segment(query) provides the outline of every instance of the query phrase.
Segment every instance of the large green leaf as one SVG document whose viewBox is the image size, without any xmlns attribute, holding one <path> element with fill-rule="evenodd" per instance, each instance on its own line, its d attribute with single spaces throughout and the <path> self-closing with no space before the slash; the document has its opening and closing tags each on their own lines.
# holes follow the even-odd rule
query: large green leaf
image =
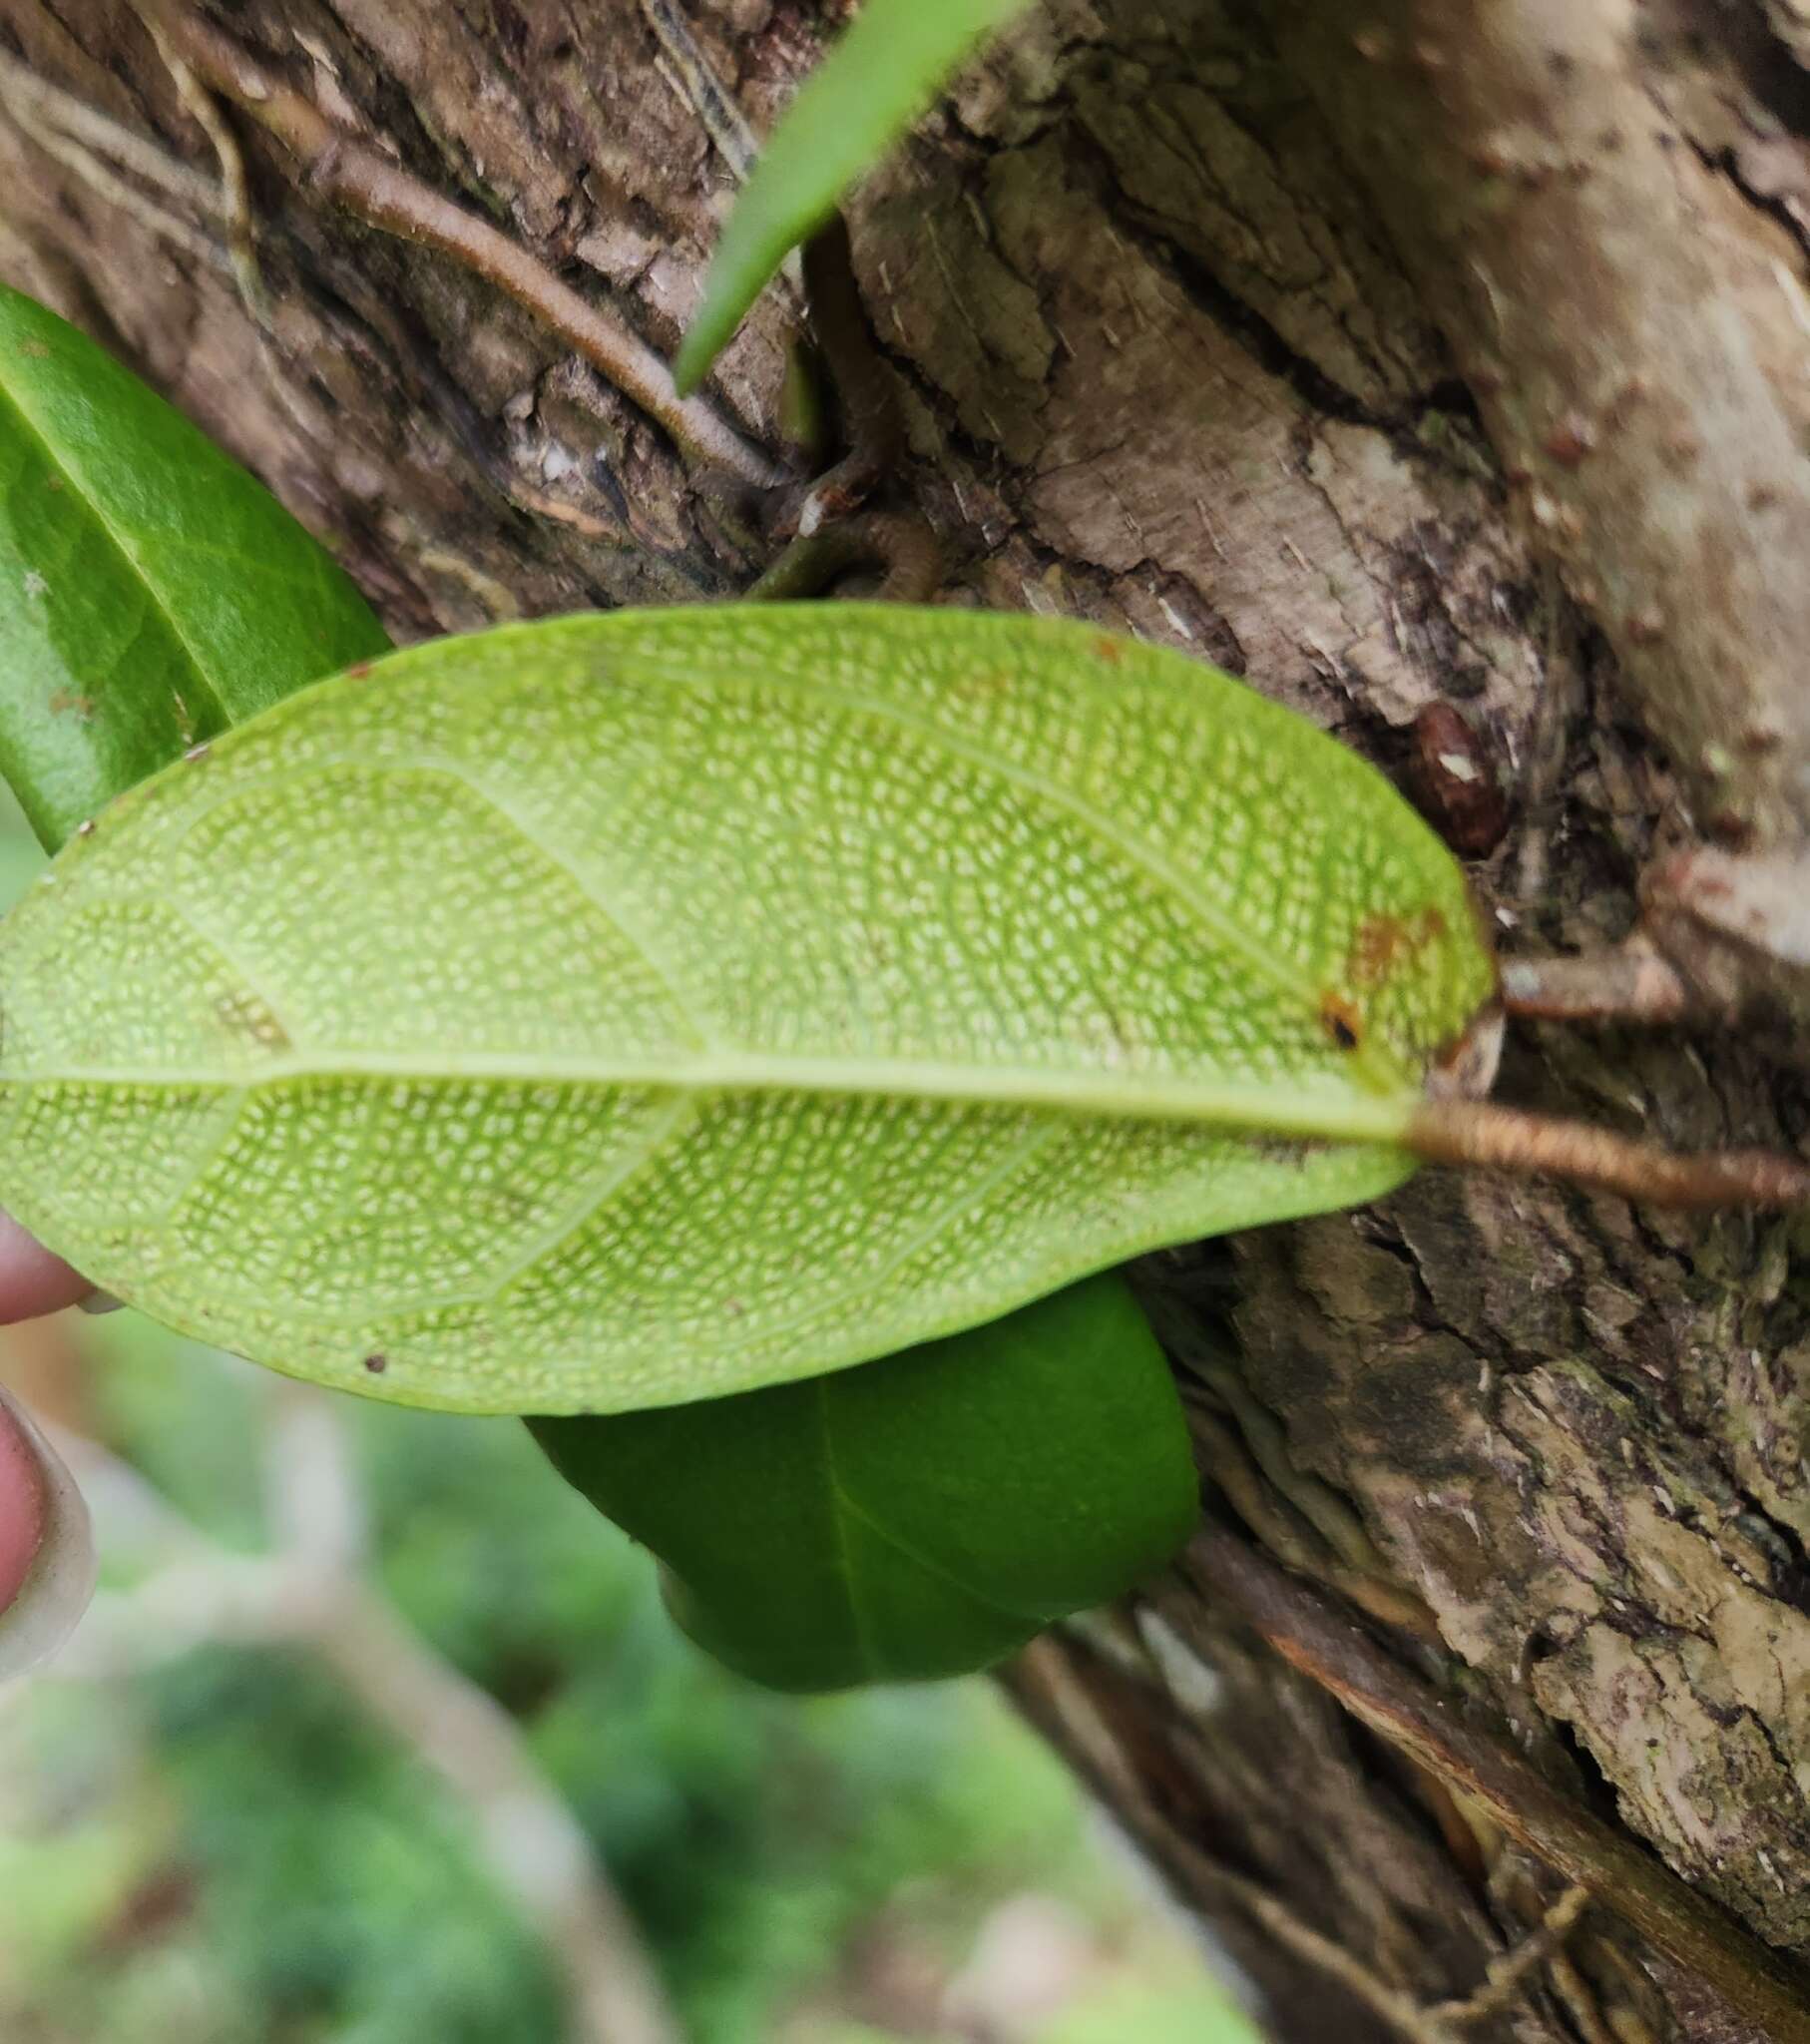
<svg viewBox="0 0 1810 2044">
<path fill-rule="evenodd" d="M 1143 1321 L 1119 1279 L 1100 1278 L 989 1324 L 851 1374 L 661 1411 L 649 1418 L 541 1420 L 537 1430 L 554 1461 L 684 1571 L 668 1579 L 692 1634 L 754 1678 L 814 1688 L 864 1679 L 879 1653 L 889 1674 L 932 1675 L 985 1664 L 1025 1639 L 1044 1618 L 1116 1595 L 1167 1555 L 1192 1520 L 1192 1483 L 1179 1404 Z M 193 731 L 156 712 L 167 684 L 158 664 L 124 660 L 78 716 L 42 727 L 37 745 L 5 750 L 6 773 L 54 846 L 87 815 L 187 749 Z M 137 446 L 138 482 L 157 522 L 159 493 L 198 473 L 195 435 L 152 395 L 54 322 L 46 330 L 58 342 L 97 441 L 113 437 Z M 381 634 L 353 587 L 251 479 L 226 464 L 220 494 L 265 532 L 259 555 L 321 585 L 307 626 L 351 654 L 377 650 Z M 266 584 L 255 573 L 209 582 L 207 609 L 174 596 L 171 617 L 204 667 L 243 654 L 269 624 Z M 832 1411 L 840 1466 L 869 1520 L 925 1547 L 911 1552 L 843 1524 L 821 1461 Z M 134 554 L 107 554 L 115 610 L 160 607 Z M 280 632 L 260 673 L 264 689 L 285 694 L 309 676 L 308 637 L 285 663 Z M 0 496 L 0 540 L 36 548 L 36 493 Z M 40 684 L 18 661 L 0 667 L 0 733 Z M 257 709 L 235 667 L 223 673 L 222 710 L 236 718 Z M 0 452 L 28 462 L 38 439 L 0 411 Z M 857 1583 L 838 1570 L 863 1541 L 858 1637 L 853 1636 Z M 964 1577 L 959 1586 L 925 1568 L 924 1554 L 944 1556 Z M 0 645 L 14 644 L 15 620 L 0 601 Z M 223 466 L 204 445 L 199 468 Z"/>
<path fill-rule="evenodd" d="M 388 641 L 349 581 L 267 492 L 186 420 L 86 337 L 33 300 L 0 284 L 0 766 L 44 843 L 53 847 L 120 789 L 310 681 L 384 649 Z"/>
<path fill-rule="evenodd" d="M 800 89 L 735 202 L 711 265 L 701 306 L 679 349 L 674 372 L 681 392 L 694 389 L 754 299 L 792 249 L 825 223 L 844 191 L 886 153 L 921 114 L 978 39 L 1022 10 L 1027 0 L 868 0 L 830 54 Z"/>
<path fill-rule="evenodd" d="M 1123 1279 L 1108 1273 L 990 1323 L 867 1366 L 709 1402 L 600 1418 L 532 1422 L 566 1478 L 666 1562 L 669 1603 L 682 1627 L 722 1662 L 774 1688 L 819 1690 L 876 1680 L 926 1679 L 971 1670 L 1007 1655 L 1053 1619 L 1116 1597 L 1169 1558 L 1193 1526 L 1198 1500 L 1186 1429 L 1164 1357 Z"/>
<path fill-rule="evenodd" d="M 1457 865 L 1373 769 L 1300 719 L 1183 657 L 1051 619 L 834 605 L 627 612 L 516 627 L 412 650 L 289 699 L 116 802 L 0 929 L 0 1201 L 100 1283 L 181 1328 L 316 1380 L 462 1410 L 577 1412 L 676 1402 L 813 1374 L 967 1326 L 1152 1245 L 1374 1198 L 1413 1168 L 1399 1144 L 1429 1067 L 1489 996 L 1493 976 Z"/>
</svg>

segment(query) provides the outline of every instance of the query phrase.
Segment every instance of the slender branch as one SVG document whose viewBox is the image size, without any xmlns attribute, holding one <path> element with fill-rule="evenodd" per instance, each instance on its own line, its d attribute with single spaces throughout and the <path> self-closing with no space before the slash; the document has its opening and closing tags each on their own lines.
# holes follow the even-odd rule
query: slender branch
<svg viewBox="0 0 1810 2044">
<path fill-rule="evenodd" d="M 1640 936 L 1623 945 L 1574 956 L 1529 957 L 1505 960 L 1501 967 L 1501 998 L 1508 1013 L 1535 1018 L 1568 1021 L 1621 1021 L 1657 1024 L 1679 1020 L 1690 1003 L 1680 976 L 1648 940 Z"/>
<path fill-rule="evenodd" d="M 697 116 L 738 183 L 746 179 L 759 147 L 736 101 L 716 75 L 685 22 L 670 0 L 639 0 L 641 12 L 679 80 L 685 100 Z"/>
<path fill-rule="evenodd" d="M 1548 1968 L 1553 1987 L 1584 2044 L 1632 2044 L 1624 2030 L 1619 2038 L 1609 2029 L 1596 2005 L 1595 1999 L 1576 1966 L 1565 1952 L 1555 1952 L 1549 1957 Z"/>
<path fill-rule="evenodd" d="M 1582 1122 L 1532 1114 L 1486 1102 L 1444 1100 L 1428 1102 L 1414 1112 L 1405 1137 L 1406 1147 L 1430 1163 L 1498 1169 L 1519 1175 L 1552 1175 L 1643 1205 L 1693 1210 L 1745 1205 L 1791 1209 L 1810 1202 L 1810 1168 L 1782 1154 L 1745 1149 L 1680 1154 Z"/>
<path fill-rule="evenodd" d="M 926 602 L 941 584 L 945 570 L 941 547 L 927 521 L 915 513 L 859 512 L 859 507 L 884 480 L 904 449 L 904 424 L 893 381 L 872 343 L 855 280 L 846 224 L 837 215 L 805 246 L 804 268 L 811 322 L 833 380 L 846 454 L 805 489 L 781 527 L 794 535 L 776 560 L 744 594 L 746 601 L 776 601 L 819 594 L 843 573 L 867 567 L 881 570 L 880 601 Z"/>
<path fill-rule="evenodd" d="M 243 157 L 230 124 L 213 97 L 154 22 L 146 24 L 186 108 L 210 140 L 221 172 L 221 205 L 227 233 L 227 251 L 241 299 L 261 333 L 268 330 L 271 312 L 256 249 L 255 222 Z"/>
<path fill-rule="evenodd" d="M 1309 1966 L 1331 1978 L 1393 2028 L 1409 2044 L 1457 2044 L 1456 2030 L 1408 1993 L 1390 1986 L 1347 1948 L 1301 1919 L 1282 1899 L 1259 1882 L 1226 1867 L 1185 1840 L 1178 1846 L 1188 1874 L 1201 1889 L 1219 1896 L 1261 1928 L 1278 1945 Z"/>
<path fill-rule="evenodd" d="M 1540 1923 L 1517 1944 L 1488 1966 L 1485 1984 L 1470 1996 L 1437 2004 L 1428 2013 L 1452 2026 L 1479 2023 L 1509 2007 L 1528 1989 L 1533 1973 L 1550 1962 L 1557 1955 L 1592 1899 L 1588 1887 L 1573 1883 L 1547 1908 Z"/>
<path fill-rule="evenodd" d="M 604 2044 L 678 2044 L 680 2036 L 634 1925 L 599 1865 L 587 1835 L 531 1757 L 518 1725 L 493 1699 L 428 1648 L 381 1598 L 359 1585 L 349 1585 L 310 1640 L 315 1651 L 338 1675 L 361 1706 L 428 1763 L 474 1814 L 491 1872 L 517 1901 L 527 1922 L 560 1960 L 572 1998 L 575 2036 Z"/>
<path fill-rule="evenodd" d="M 265 1449 L 269 1518 L 281 1544 L 273 1557 L 244 1557 L 218 1549 L 135 1470 L 91 1441 L 65 1436 L 58 1442 L 117 1549 L 158 1556 L 161 1564 L 129 1593 L 103 1593 L 58 1666 L 58 1676 L 116 1677 L 169 1660 L 206 1640 L 300 1646 L 330 1667 L 365 1711 L 432 1767 L 472 1815 L 481 1851 L 493 1877 L 559 1961 L 569 1987 L 576 2044 L 680 2044 L 681 2036 L 640 1938 L 576 1817 L 541 1772 L 513 1718 L 419 1637 L 359 1575 L 364 1518 L 338 1415 L 322 1395 L 281 1383 L 272 1391 Z"/>
<path fill-rule="evenodd" d="M 916 516 L 872 512 L 835 520 L 793 540 L 770 567 L 743 594 L 743 601 L 776 601 L 818 595 L 843 573 L 868 567 L 881 570 L 884 576 L 876 595 L 881 601 L 926 602 L 942 581 L 944 565 L 940 547 L 929 525 Z"/>
<path fill-rule="evenodd" d="M 221 199 L 212 181 L 204 174 L 77 97 L 49 83 L 24 64 L 0 50 L 0 99 L 16 117 L 20 112 L 114 162 L 171 196 L 205 212 L 217 212 Z"/>
<path fill-rule="evenodd" d="M 1772 2044 L 1810 2044 L 1810 1977 L 1672 1874 L 1658 1860 L 1555 1787 L 1526 1760 L 1467 1725 L 1449 1703 L 1398 1663 L 1325 1599 L 1232 1533 L 1208 1526 L 1187 1550 L 1182 1566 L 1202 1597 L 1231 1606 L 1294 1668 L 1338 1700 L 1354 1717 L 1472 1799 L 1521 1844 L 1640 1931 L 1652 1944 L 1718 1990 L 1733 2012 L 1763 2028 Z"/>
<path fill-rule="evenodd" d="M 738 185 L 746 181 L 760 148 L 731 89 L 716 72 L 674 0 L 640 0 L 641 11 L 662 51 L 665 63 L 657 66 L 679 98 L 697 117 Z M 792 249 L 783 259 L 778 276 L 794 313 L 801 312 L 804 297 L 799 253 Z"/>
<path fill-rule="evenodd" d="M 1141 1810 L 1154 1786 L 1160 1812 L 1160 1833 L 1145 1840 L 1179 1896 L 1193 1911 L 1227 1911 L 1250 1922 L 1291 1960 L 1329 1978 L 1411 2044 L 1458 2044 L 1453 2032 L 1430 2027 L 1416 1998 L 1381 1978 L 1363 1959 L 1307 1922 L 1263 1882 L 1222 1862 L 1200 1843 L 1201 1827 L 1179 1817 L 1173 1801 L 1186 1799 L 1172 1765 L 1157 1757 L 1161 1732 L 1148 1719 L 1149 1699 L 1117 1658 L 1103 1660 L 1094 1648 L 1050 1634 L 1033 1642 L 1002 1671 L 1000 1681 L 1026 1719 L 1122 1821 Z"/>
<path fill-rule="evenodd" d="M 151 146 L 38 79 L 0 51 L 0 106 L 20 131 L 110 203 L 157 235 L 211 267 L 225 266 L 227 259 L 212 237 L 172 212 L 118 174 L 99 154 L 103 150 L 162 188 L 215 213 L 219 199 L 204 179 L 200 195 L 188 181 L 162 174 L 186 171 Z"/>
<path fill-rule="evenodd" d="M 560 280 L 545 263 L 489 224 L 450 202 L 328 117 L 306 97 L 283 84 L 238 44 L 176 0 L 142 0 L 145 13 L 201 82 L 242 108 L 297 158 L 307 183 L 333 204 L 371 226 L 450 256 L 525 306 L 587 359 L 664 428 L 683 453 L 765 490 L 782 484 L 786 473 L 699 399 L 679 399 L 664 359 L 619 321 Z"/>
<path fill-rule="evenodd" d="M 810 240 L 803 252 L 803 270 L 812 327 L 833 379 L 848 453 L 844 460 L 812 485 L 799 521 L 799 531 L 810 532 L 817 522 L 859 504 L 896 464 L 905 444 L 904 423 L 893 378 L 874 347 L 853 270 L 852 250 L 845 221 L 837 214 Z"/>
<path fill-rule="evenodd" d="M 1184 1381 L 1181 1388 L 1197 1463 L 1252 1532 L 1293 1569 L 1322 1582 L 1380 1622 L 1437 1645 L 1440 1637 L 1433 1612 L 1414 1592 L 1390 1577 L 1373 1548 L 1370 1561 L 1344 1556 L 1328 1530 L 1318 1525 L 1303 1487 L 1317 1483 L 1286 1466 L 1280 1473 L 1253 1439 L 1241 1412 L 1239 1437 L 1204 1405 L 1202 1391 Z M 1278 1473 L 1290 1475 L 1291 1481 L 1278 1481 Z M 1197 1358 L 1188 1366 L 1200 1371 Z"/>
</svg>

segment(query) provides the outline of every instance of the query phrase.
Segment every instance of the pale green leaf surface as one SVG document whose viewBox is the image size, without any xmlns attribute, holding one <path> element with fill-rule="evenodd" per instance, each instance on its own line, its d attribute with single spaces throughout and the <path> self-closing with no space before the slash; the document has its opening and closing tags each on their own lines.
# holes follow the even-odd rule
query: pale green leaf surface
<svg viewBox="0 0 1810 2044">
<path fill-rule="evenodd" d="M 386 649 L 388 641 L 348 579 L 264 488 L 93 342 L 33 300 L 0 284 L 0 766 L 43 842 L 53 847 L 120 788 L 148 775 L 184 750 L 275 702 L 299 685 Z"/>
<path fill-rule="evenodd" d="M 815 1691 L 880 1680 L 922 1680 L 968 1671 L 1006 1656 L 1053 1619 L 1117 1597 L 1169 1558 L 1193 1526 L 1198 1495 L 1186 1428 L 1166 1362 L 1124 1278 L 1106 1273 L 987 1324 L 867 1365 L 719 1400 L 601 1418 L 533 1422 L 561 1473 L 667 1564 L 668 1600 L 680 1624 L 717 1659 L 770 1687 Z"/>
<path fill-rule="evenodd" d="M 312 1379 L 456 1409 L 573 1412 L 671 1403 L 812 1374 L 961 1328 L 1153 1245 L 1364 1201 L 1408 1175 L 1399 1141 L 1429 1063 L 1488 998 L 1494 976 L 1453 859 L 1377 773 L 1300 719 L 1180 656 L 1050 619 L 841 605 L 627 612 L 514 627 L 412 650 L 289 699 L 115 803 L 0 928 L 0 1200 L 98 1282 L 180 1328 Z"/>
<path fill-rule="evenodd" d="M 1027 0 L 869 0 L 800 89 L 736 199 L 710 267 L 702 304 L 680 347 L 674 373 L 681 393 L 694 389 L 753 301 L 792 249 L 826 221 L 845 190 L 876 163 L 912 125 L 978 39 L 1022 10 Z"/>
</svg>

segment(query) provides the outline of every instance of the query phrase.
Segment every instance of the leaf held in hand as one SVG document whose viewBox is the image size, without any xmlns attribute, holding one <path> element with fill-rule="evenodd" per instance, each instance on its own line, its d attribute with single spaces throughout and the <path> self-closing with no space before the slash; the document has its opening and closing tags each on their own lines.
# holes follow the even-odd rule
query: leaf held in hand
<svg viewBox="0 0 1810 2044">
<path fill-rule="evenodd" d="M 799 91 L 734 204 L 711 266 L 701 307 L 675 361 L 675 378 L 681 392 L 694 390 L 744 314 L 790 251 L 826 221 L 845 190 L 882 157 L 924 111 L 976 41 L 1021 11 L 1027 0 L 867 0 L 860 13 Z"/>
<path fill-rule="evenodd" d="M 43 842 L 53 848 L 118 790 L 306 683 L 387 648 L 388 641 L 348 580 L 270 494 L 176 411 L 80 332 L 29 298 L 0 284 L 0 766 Z"/>
<path fill-rule="evenodd" d="M 680 1625 L 721 1662 L 772 1688 L 807 1691 L 969 1672 L 1006 1656 L 1055 1619 L 1122 1595 L 1175 1552 L 1193 1525 L 1198 1499 L 1185 1422 L 1165 1360 L 1125 1280 L 1107 1273 L 990 1323 L 861 1367 L 711 1402 L 602 1418 L 534 1421 L 535 1432 L 562 1475 L 666 1563 L 668 1601 Z"/>
<path fill-rule="evenodd" d="M 838 604 L 615 613 L 509 628 L 412 650 L 290 698 L 130 793 L 66 848 L 0 933 L 0 1200 L 99 1284 L 185 1330 L 306 1377 L 410 1402 L 481 1411 L 598 1412 L 687 1400 L 814 1374 L 965 1327 L 1154 1245 L 1375 1198 L 1412 1170 L 1400 1141 L 1432 1068 L 1489 999 L 1494 979 L 1458 866 L 1380 775 L 1301 719 L 1181 656 L 1050 619 Z"/>
</svg>

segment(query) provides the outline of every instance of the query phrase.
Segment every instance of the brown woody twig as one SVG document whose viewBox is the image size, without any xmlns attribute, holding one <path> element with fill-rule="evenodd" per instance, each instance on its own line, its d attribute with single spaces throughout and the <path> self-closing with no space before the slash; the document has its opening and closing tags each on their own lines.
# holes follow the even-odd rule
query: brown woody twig
<svg viewBox="0 0 1810 2044">
<path fill-rule="evenodd" d="M 1624 1835 L 1596 1818 L 1514 1752 L 1462 1722 L 1455 1709 L 1312 1589 L 1225 1529 L 1208 1526 L 1188 1549 L 1182 1565 L 1202 1596 L 1233 1607 L 1291 1666 L 1334 1697 L 1362 1723 L 1472 1799 L 1523 1846 L 1639 1931 L 1658 1949 L 1717 1989 L 1733 2012 L 1761 2028 L 1773 2044 L 1810 2044 L 1810 1980 Z"/>
<path fill-rule="evenodd" d="M 1416 1111 L 1407 1130 L 1406 1147 L 1429 1163 L 1501 1170 L 1518 1175 L 1550 1175 L 1641 1204 L 1689 1211 L 1739 1206 L 1790 1209 L 1810 1202 L 1810 1168 L 1784 1154 L 1748 1149 L 1675 1154 L 1657 1144 L 1626 1138 L 1591 1124 L 1529 1113 L 1483 1101 L 1433 1100 Z"/>
<path fill-rule="evenodd" d="M 617 320 L 561 281 L 545 263 L 493 227 L 442 197 L 279 80 L 237 43 L 177 0 L 143 0 L 144 10 L 175 54 L 204 85 L 245 110 L 294 156 L 313 190 L 368 225 L 449 256 L 521 303 L 578 351 L 665 429 L 682 452 L 764 490 L 786 481 L 785 472 L 700 399 L 680 399 L 664 359 Z"/>
</svg>

